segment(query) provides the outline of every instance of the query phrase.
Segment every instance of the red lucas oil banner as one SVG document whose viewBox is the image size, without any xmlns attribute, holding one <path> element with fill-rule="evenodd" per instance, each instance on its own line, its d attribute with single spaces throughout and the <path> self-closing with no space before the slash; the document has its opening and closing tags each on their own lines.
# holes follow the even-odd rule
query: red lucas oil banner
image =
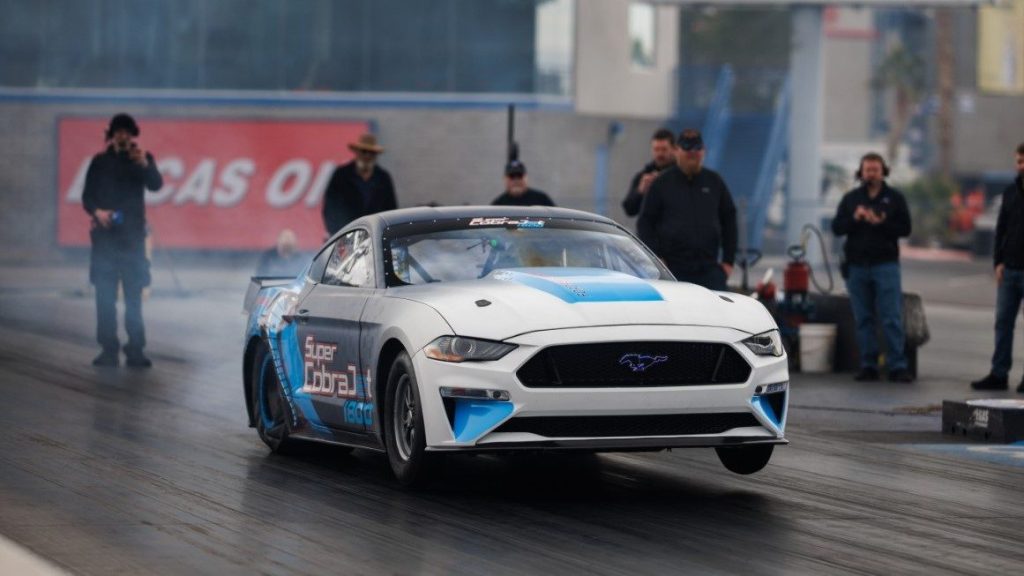
<svg viewBox="0 0 1024 576">
<path fill-rule="evenodd" d="M 135 117 L 142 131 L 137 144 L 154 156 L 165 183 L 158 192 L 146 191 L 147 219 L 156 248 L 251 250 L 273 247 L 280 231 L 288 227 L 296 233 L 300 250 L 317 248 L 326 237 L 321 215 L 323 192 L 335 167 L 353 158 L 347 145 L 369 129 L 367 122 L 179 119 Z M 104 148 L 103 135 L 109 119 L 63 117 L 58 124 L 59 171 L 57 243 L 62 246 L 89 246 L 89 218 L 80 203 L 90 159 Z"/>
</svg>

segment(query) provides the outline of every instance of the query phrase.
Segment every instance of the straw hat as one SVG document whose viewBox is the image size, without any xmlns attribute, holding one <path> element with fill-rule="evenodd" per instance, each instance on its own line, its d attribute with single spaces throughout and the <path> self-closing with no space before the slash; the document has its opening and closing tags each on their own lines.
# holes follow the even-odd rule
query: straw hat
<svg viewBox="0 0 1024 576">
<path fill-rule="evenodd" d="M 347 144 L 348 146 L 353 152 L 367 151 L 379 154 L 383 152 L 384 148 L 378 145 L 376 137 L 373 134 L 367 133 L 361 135 L 356 142 Z"/>
</svg>

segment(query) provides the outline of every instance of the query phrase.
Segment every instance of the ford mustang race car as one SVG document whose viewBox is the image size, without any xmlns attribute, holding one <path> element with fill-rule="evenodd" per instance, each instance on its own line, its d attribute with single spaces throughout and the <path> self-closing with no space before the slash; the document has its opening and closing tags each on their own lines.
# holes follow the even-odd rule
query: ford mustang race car
<svg viewBox="0 0 1024 576">
<path fill-rule="evenodd" d="M 783 444 L 788 402 L 788 368 L 777 325 L 757 300 L 675 281 L 663 264 L 636 238 L 612 220 L 589 213 L 558 208 L 468 207 L 400 209 L 359 218 L 333 236 L 295 279 L 253 278 L 247 294 L 243 381 L 250 426 L 276 452 L 301 439 L 384 451 L 400 483 L 418 483 L 442 452 L 565 449 L 596 451 L 656 450 L 674 447 L 714 447 L 726 469 L 746 475 L 766 466 L 775 444 Z"/>
</svg>

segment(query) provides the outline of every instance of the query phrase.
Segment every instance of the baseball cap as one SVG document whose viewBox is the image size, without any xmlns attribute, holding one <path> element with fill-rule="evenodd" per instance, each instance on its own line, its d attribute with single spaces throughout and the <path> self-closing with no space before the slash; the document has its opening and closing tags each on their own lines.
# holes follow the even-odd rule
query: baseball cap
<svg viewBox="0 0 1024 576">
<path fill-rule="evenodd" d="M 679 136 L 677 143 L 683 150 L 698 150 L 703 148 L 703 142 L 701 132 L 696 129 L 689 128 L 682 131 Z"/>
<path fill-rule="evenodd" d="M 525 165 L 521 162 L 517 160 L 512 160 L 506 164 L 504 172 L 506 176 L 521 176 L 527 173 Z"/>
</svg>

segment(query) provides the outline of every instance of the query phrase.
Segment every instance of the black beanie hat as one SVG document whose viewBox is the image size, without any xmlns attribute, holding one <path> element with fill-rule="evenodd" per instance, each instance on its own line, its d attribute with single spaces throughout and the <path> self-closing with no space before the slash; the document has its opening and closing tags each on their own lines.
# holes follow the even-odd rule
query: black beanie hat
<svg viewBox="0 0 1024 576">
<path fill-rule="evenodd" d="M 112 118 L 106 133 L 106 139 L 111 139 L 114 133 L 122 128 L 134 137 L 139 137 L 140 131 L 134 119 L 129 115 L 125 113 L 119 113 Z"/>
</svg>

